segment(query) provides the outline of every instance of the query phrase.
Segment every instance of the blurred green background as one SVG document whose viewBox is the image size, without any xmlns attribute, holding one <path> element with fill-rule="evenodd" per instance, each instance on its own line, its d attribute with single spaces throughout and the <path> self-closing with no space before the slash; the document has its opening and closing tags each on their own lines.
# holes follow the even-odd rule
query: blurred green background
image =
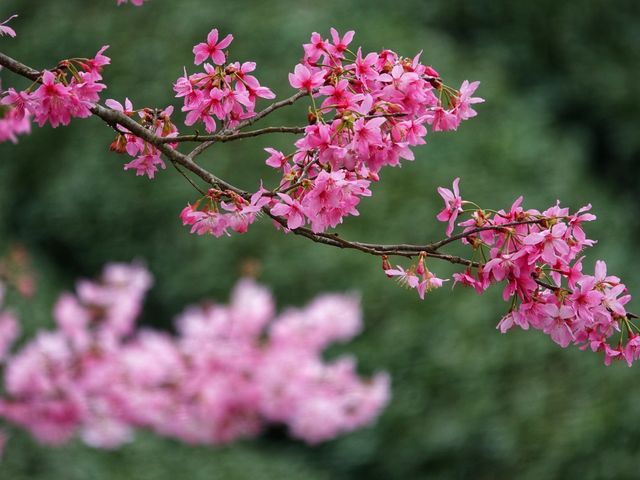
<svg viewBox="0 0 640 480">
<path fill-rule="evenodd" d="M 14 431 L 0 470 L 0 479 L 151 479 L 455 479 L 569 479 L 638 478 L 640 451 L 640 385 L 638 369 L 620 364 L 605 368 L 599 355 L 559 347 L 537 332 L 514 331 L 501 336 L 494 327 L 506 309 L 498 290 L 481 298 L 469 290 L 444 288 L 421 301 L 383 276 L 378 260 L 355 252 L 341 251 L 275 232 L 267 221 L 254 226 L 247 235 L 219 239 L 190 236 L 176 218 L 182 206 L 194 198 L 191 188 L 170 168 L 151 182 L 121 170 L 126 158 L 107 152 L 114 134 L 95 118 L 58 129 L 37 129 L 17 145 L 0 145 L 0 249 L 19 242 L 27 248 L 38 271 L 38 298 L 21 307 L 26 331 L 51 325 L 50 307 L 61 290 L 73 288 L 74 278 L 97 275 L 105 262 L 144 258 L 156 279 L 141 322 L 164 329 L 184 306 L 206 297 L 224 301 L 247 260 L 261 263 L 261 280 L 273 288 L 280 306 L 305 303 L 320 291 L 361 291 L 367 329 L 354 343 L 333 349 L 328 355 L 355 352 L 363 374 L 386 368 L 393 377 L 393 401 L 375 425 L 313 449 L 290 439 L 279 429 L 268 430 L 261 438 L 221 448 L 190 447 L 142 433 L 134 443 L 114 452 L 92 450 L 77 443 L 55 449 L 39 446 L 25 434 Z M 235 35 L 230 59 L 258 61 L 258 77 L 282 98 L 292 93 L 285 77 L 301 56 L 301 46 L 315 30 L 327 36 L 329 27 L 357 30 L 356 43 L 368 51 L 390 48 L 409 56 L 424 49 L 423 57 L 454 87 L 466 78 L 481 81 L 479 116 L 454 133 L 434 134 L 401 169 L 385 170 L 372 198 L 361 204 L 360 215 L 339 228 L 344 237 L 383 242 L 420 242 L 439 238 L 445 228 L 433 219 L 442 204 L 434 189 L 460 175 L 463 195 L 488 207 L 503 207 L 523 193 L 527 207 L 546 207 L 559 198 L 574 209 L 591 201 L 600 219 L 587 230 L 599 242 L 586 263 L 606 257 L 610 270 L 623 277 L 632 292 L 640 291 L 637 265 L 639 152 L 640 2 L 593 0 L 515 2 L 507 0 L 295 1 L 150 0 L 143 8 L 115 5 L 115 0 L 2 0 L 0 19 L 19 13 L 11 25 L 18 31 L 17 39 L 0 38 L 0 50 L 38 68 L 52 66 L 57 59 L 92 55 L 105 43 L 114 62 L 106 71 L 107 98 L 131 97 L 135 106 L 178 106 L 170 87 L 185 65 L 193 71 L 191 49 L 213 26 Z M 247 189 L 256 189 L 258 177 L 271 178 L 262 147 L 270 145 L 287 150 L 293 137 L 263 137 L 212 148 L 201 160 L 209 169 Z M 273 124 L 298 124 L 304 104 L 274 118 Z M 2 71 L 3 86 L 25 84 Z M 448 265 L 431 265 L 442 276 L 452 272 Z"/>
</svg>

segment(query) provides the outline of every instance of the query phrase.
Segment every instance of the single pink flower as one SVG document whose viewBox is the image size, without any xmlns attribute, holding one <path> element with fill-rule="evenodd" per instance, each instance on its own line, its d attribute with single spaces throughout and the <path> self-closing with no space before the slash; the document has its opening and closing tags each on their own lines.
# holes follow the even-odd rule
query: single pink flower
<svg viewBox="0 0 640 480">
<path fill-rule="evenodd" d="M 125 98 L 125 102 L 124 106 L 119 102 L 113 99 L 108 99 L 105 101 L 105 105 L 110 108 L 114 110 L 118 111 L 130 117 L 133 113 L 133 107 L 132 103 L 128 97 Z"/>
<path fill-rule="evenodd" d="M 458 176 L 453 182 L 453 191 L 443 187 L 438 187 L 437 191 L 441 196 L 445 203 L 445 207 L 436 217 L 439 221 L 448 222 L 448 227 L 445 234 L 450 237 L 455 225 L 455 221 L 462 210 L 462 198 L 460 197 L 458 184 L 460 179 Z"/>
<path fill-rule="evenodd" d="M 331 35 L 333 44 L 329 46 L 329 52 L 333 55 L 337 57 L 342 58 L 343 54 L 348 48 L 348 46 L 351 42 L 356 32 L 352 30 L 345 33 L 341 39 L 337 30 L 333 26 L 330 30 Z"/>
<path fill-rule="evenodd" d="M 397 265 L 395 269 L 389 269 L 385 270 L 386 275 L 390 277 L 398 277 L 398 281 L 402 284 L 407 286 L 411 288 L 417 288 L 420 282 L 419 278 L 415 274 L 410 271 L 405 271 L 401 266 Z"/>
<path fill-rule="evenodd" d="M 273 215 L 281 216 L 287 219 L 287 227 L 289 230 L 293 230 L 305 224 L 305 213 L 301 204 L 296 200 L 292 199 L 288 194 L 278 193 L 278 195 L 284 203 L 278 203 L 270 209 Z"/>
<path fill-rule="evenodd" d="M 218 30 L 214 28 L 208 35 L 206 42 L 200 43 L 193 48 L 193 52 L 195 56 L 194 64 L 199 65 L 210 57 L 211 57 L 215 65 L 222 65 L 226 62 L 226 57 L 223 51 L 226 48 L 230 45 L 233 39 L 233 35 L 229 34 L 224 38 L 218 42 Z"/>
<path fill-rule="evenodd" d="M 324 73 L 321 69 L 314 72 L 302 64 L 297 64 L 294 69 L 294 73 L 289 73 L 289 81 L 292 87 L 310 92 L 314 89 L 324 84 Z"/>
<path fill-rule="evenodd" d="M 485 101 L 483 98 L 471 96 L 479 86 L 480 82 L 476 81 L 469 83 L 466 79 L 462 84 L 460 88 L 458 97 L 456 99 L 455 113 L 459 119 L 464 120 L 471 118 L 477 115 L 477 113 L 471 106 L 478 103 L 482 103 Z"/>
<path fill-rule="evenodd" d="M 287 157 L 281 152 L 272 148 L 268 147 L 263 149 L 270 154 L 269 158 L 264 162 L 269 166 L 273 168 L 280 169 L 287 163 Z"/>
<path fill-rule="evenodd" d="M 303 44 L 303 48 L 305 53 L 305 60 L 311 63 L 315 63 L 322 55 L 326 55 L 327 52 L 328 42 L 321 37 L 317 32 L 313 32 L 309 44 Z"/>
</svg>

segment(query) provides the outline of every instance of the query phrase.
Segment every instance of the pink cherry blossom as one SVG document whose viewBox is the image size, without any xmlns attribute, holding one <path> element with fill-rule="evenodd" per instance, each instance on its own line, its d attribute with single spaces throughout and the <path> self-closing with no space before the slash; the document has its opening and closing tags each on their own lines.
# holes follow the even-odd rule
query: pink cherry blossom
<svg viewBox="0 0 640 480">
<path fill-rule="evenodd" d="M 140 155 L 130 162 L 124 165 L 124 170 L 133 169 L 136 171 L 136 176 L 146 175 L 149 179 L 153 179 L 159 167 L 165 170 L 166 166 L 165 163 L 160 157 L 160 153 L 158 152 L 152 154 L 146 154 Z"/>
<path fill-rule="evenodd" d="M 480 83 L 479 81 L 469 83 L 466 79 L 462 84 L 459 90 L 459 94 L 456 99 L 455 112 L 459 119 L 464 120 L 471 118 L 477 115 L 477 111 L 473 110 L 472 105 L 485 102 L 483 98 L 477 97 L 472 97 L 472 95 L 478 87 Z"/>
<path fill-rule="evenodd" d="M 207 41 L 199 44 L 192 49 L 195 56 L 194 64 L 199 65 L 210 57 L 216 65 L 222 65 L 226 62 L 226 57 L 223 51 L 226 48 L 230 45 L 233 39 L 233 35 L 229 34 L 218 42 L 218 30 L 214 28 L 210 32 L 207 37 Z"/>
<path fill-rule="evenodd" d="M 269 147 L 263 149 L 268 152 L 270 155 L 268 159 L 265 162 L 267 165 L 277 169 L 281 169 L 287 162 L 287 157 L 281 152 Z"/>
<path fill-rule="evenodd" d="M 271 208 L 271 214 L 278 216 L 282 216 L 287 219 L 287 229 L 294 230 L 305 223 L 305 216 L 304 209 L 300 203 L 286 194 L 280 193 L 278 195 L 283 202 L 284 203 L 278 203 Z"/>
<path fill-rule="evenodd" d="M 297 64 L 293 73 L 289 73 L 289 81 L 292 87 L 310 92 L 314 89 L 324 84 L 324 72 L 320 70 L 313 72 L 303 65 Z"/>
<path fill-rule="evenodd" d="M 321 56 L 325 56 L 328 52 L 328 41 L 323 39 L 317 32 L 313 32 L 309 44 L 304 44 L 303 46 L 305 54 L 305 59 L 309 63 L 315 63 Z"/>
<path fill-rule="evenodd" d="M 410 271 L 405 271 L 402 267 L 398 265 L 395 269 L 388 269 L 384 272 L 390 277 L 398 277 L 398 281 L 402 284 L 407 286 L 410 288 L 417 288 L 420 283 L 420 280 L 418 276 Z"/>
<path fill-rule="evenodd" d="M 341 58 L 346 50 L 348 49 L 348 45 L 352 42 L 355 32 L 353 30 L 346 32 L 342 38 L 340 36 L 336 29 L 332 27 L 330 31 L 332 42 L 328 47 L 328 51 L 335 57 Z"/>
<path fill-rule="evenodd" d="M 512 205 L 510 211 L 500 210 L 488 212 L 479 208 L 466 212 L 471 218 L 459 224 L 465 227 L 461 242 L 481 252 L 484 261 L 453 275 L 456 283 L 471 286 L 481 293 L 494 283 L 504 283 L 503 299 L 512 303 L 509 310 L 496 327 L 503 333 L 516 326 L 526 330 L 530 328 L 542 331 L 563 348 L 573 344 L 580 348 L 603 352 L 607 366 L 615 360 L 624 360 L 630 365 L 639 357 L 637 327 L 626 310 L 626 304 L 632 299 L 618 277 L 607 274 L 607 265 L 598 259 L 595 266 L 595 276 L 584 273 L 584 256 L 577 257 L 586 248 L 594 245 L 594 241 L 587 239 L 580 225 L 582 221 L 590 221 L 596 218 L 588 212 L 591 208 L 590 204 L 572 214 L 558 202 L 542 212 L 523 209 L 521 196 Z M 609 339 L 618 331 L 620 335 L 617 346 L 610 345 Z M 457 195 L 450 191 L 439 193 L 448 199 Z"/>
<path fill-rule="evenodd" d="M 460 197 L 458 184 L 460 179 L 456 178 L 453 182 L 453 191 L 443 187 L 438 187 L 438 191 L 445 203 L 445 207 L 436 217 L 439 221 L 448 222 L 448 227 L 445 234 L 450 237 L 454 228 L 456 219 L 462 210 L 462 198 Z"/>
</svg>

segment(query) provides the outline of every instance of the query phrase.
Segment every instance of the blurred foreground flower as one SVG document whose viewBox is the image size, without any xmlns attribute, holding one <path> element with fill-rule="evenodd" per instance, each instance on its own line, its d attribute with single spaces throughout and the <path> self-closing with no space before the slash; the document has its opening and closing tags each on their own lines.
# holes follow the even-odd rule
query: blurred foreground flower
<svg viewBox="0 0 640 480">
<path fill-rule="evenodd" d="M 349 340 L 361 330 L 361 317 L 357 297 L 333 294 L 320 296 L 303 309 L 289 309 L 277 317 L 271 292 L 249 279 L 242 279 L 234 289 L 229 305 L 190 306 L 176 319 L 176 335 L 148 329 L 135 330 L 135 320 L 141 310 L 143 299 L 152 282 L 150 274 L 140 265 L 113 264 L 106 267 L 100 281 L 79 281 L 75 294 L 62 294 L 54 308 L 57 330 L 40 332 L 13 355 L 6 357 L 4 381 L 5 398 L 0 400 L 0 417 L 23 427 L 41 441 L 59 445 L 77 434 L 91 447 L 114 448 L 131 439 L 136 428 L 147 428 L 159 434 L 194 444 L 219 444 L 257 435 L 268 421 L 287 425 L 292 436 L 313 444 L 358 428 L 374 420 L 389 400 L 389 377 L 381 373 L 366 381 L 357 376 L 355 360 L 347 356 L 327 364 L 320 354 L 330 343 Z M 11 343 L 17 334 L 13 317 L 6 316 L 7 328 L 0 328 L 0 345 Z"/>
</svg>

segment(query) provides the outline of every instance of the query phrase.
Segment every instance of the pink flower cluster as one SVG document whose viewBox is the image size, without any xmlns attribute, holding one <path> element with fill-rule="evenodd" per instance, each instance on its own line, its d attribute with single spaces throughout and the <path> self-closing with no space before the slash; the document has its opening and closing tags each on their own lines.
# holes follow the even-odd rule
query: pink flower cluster
<svg viewBox="0 0 640 480">
<path fill-rule="evenodd" d="M 224 235 L 229 235 L 229 229 L 239 233 L 245 233 L 260 213 L 262 208 L 270 202 L 269 197 L 262 196 L 268 192 L 262 188 L 251 196 L 249 201 L 231 191 L 225 193 L 225 196 L 230 197 L 230 202 L 221 200 L 223 192 L 214 189 L 210 189 L 207 195 L 197 201 L 192 205 L 188 205 L 182 210 L 180 217 L 184 225 L 191 225 L 191 232 L 200 235 L 208 233 L 217 237 Z"/>
<path fill-rule="evenodd" d="M 68 125 L 72 118 L 88 118 L 91 114 L 91 110 L 99 100 L 99 94 L 106 86 L 100 83 L 102 68 L 110 63 L 110 59 L 102 53 L 109 47 L 104 45 L 93 59 L 62 60 L 54 71 L 44 70 L 40 78 L 41 83 L 35 91 L 31 91 L 33 87 L 23 91 L 17 91 L 12 88 L 3 93 L 3 97 L 0 101 L 0 105 L 10 106 L 13 115 L 18 121 L 24 119 L 28 114 L 32 115 L 41 128 L 47 121 L 54 129 L 60 125 Z"/>
<path fill-rule="evenodd" d="M 162 159 L 160 150 L 154 145 L 131 133 L 125 127 L 118 125 L 119 133 L 109 149 L 118 153 L 126 153 L 135 159 L 123 165 L 125 170 L 132 169 L 136 170 L 136 176 L 146 175 L 149 179 L 153 179 L 159 167 L 165 170 L 166 166 Z M 140 123 L 158 136 L 170 138 L 178 135 L 178 130 L 171 121 L 170 117 L 173 112 L 173 107 L 169 106 L 163 110 L 157 110 L 149 108 L 134 110 L 131 101 L 126 97 L 124 106 L 119 102 L 113 99 L 106 100 L 105 104 L 110 108 L 130 117 L 137 113 Z M 168 145 L 173 148 L 177 146 L 174 142 Z"/>
<path fill-rule="evenodd" d="M 28 134 L 31 132 L 31 124 L 30 119 L 31 115 L 14 107 L 5 105 L 0 102 L 0 143 L 10 141 L 15 144 L 17 141 L 17 135 Z M 16 32 L 6 24 L 18 15 L 13 15 L 0 24 L 0 36 L 7 35 L 11 37 L 16 37 Z M 3 91 L 0 83 L 0 94 Z"/>
<path fill-rule="evenodd" d="M 433 130 L 455 130 L 460 122 L 475 115 L 472 105 L 484 100 L 471 96 L 479 84 L 464 82 L 459 92 L 444 85 L 435 69 L 420 63 L 420 54 L 410 60 L 388 50 L 364 55 L 360 49 L 355 53 L 348 49 L 355 33 L 351 30 L 342 36 L 332 27 L 330 40 L 324 39 L 317 33 L 312 34 L 310 43 L 304 45 L 304 58 L 289 76 L 290 85 L 312 95 L 312 107 L 304 136 L 295 143 L 296 151 L 288 155 L 269 148 L 267 164 L 282 171 L 283 178 L 280 184 L 280 203 L 272 208 L 271 213 L 286 218 L 289 230 L 308 223 L 314 232 L 321 232 L 340 223 L 345 216 L 359 214 L 356 208 L 361 196 L 370 196 L 369 183 L 379 179 L 379 171 L 384 166 L 398 166 L 401 159 L 414 160 L 410 147 L 424 144 L 428 125 Z"/>
<path fill-rule="evenodd" d="M 518 198 L 508 211 L 485 210 L 478 207 L 463 211 L 462 205 L 476 205 L 460 198 L 457 178 L 451 190 L 442 188 L 438 189 L 445 202 L 445 209 L 438 215 L 438 219 L 448 223 L 447 236 L 451 235 L 454 224 L 460 214 L 468 214 L 470 218 L 457 224 L 464 229 L 450 241 L 459 240 L 473 249 L 473 259 L 484 259 L 475 263 L 471 261 L 465 272 L 453 274 L 455 281 L 472 287 L 482 294 L 491 284 L 504 283 L 503 298 L 511 303 L 508 314 L 503 317 L 497 328 L 503 333 L 516 326 L 526 330 L 532 328 L 543 331 L 562 347 L 574 344 L 581 348 L 604 352 L 607 366 L 614 359 L 623 359 L 630 365 L 640 357 L 640 330 L 632 321 L 634 316 L 626 312 L 625 305 L 632 299 L 618 277 L 609 275 L 604 261 L 596 261 L 594 275 L 583 273 L 583 250 L 594 245 L 594 241 L 587 238 L 583 229 L 584 223 L 595 220 L 596 216 L 590 213 L 590 204 L 573 213 L 558 203 L 541 212 L 533 209 L 526 210 L 521 206 L 523 198 Z M 410 267 L 408 273 L 403 270 L 386 270 L 388 274 L 401 276 L 412 288 L 419 288 L 416 274 L 426 271 L 421 265 L 430 253 L 422 252 L 417 266 Z M 610 345 L 609 340 L 618 335 L 616 345 Z"/>
<path fill-rule="evenodd" d="M 241 121 L 254 116 L 257 98 L 271 99 L 275 97 L 274 93 L 268 88 L 261 85 L 255 76 L 251 74 L 256 68 L 255 62 L 227 63 L 225 51 L 234 38 L 230 33 L 221 40 L 217 29 L 213 29 L 208 35 L 206 41 L 195 46 L 193 52 L 195 56 L 194 62 L 197 66 L 211 59 L 212 63 L 204 63 L 204 72 L 187 75 L 186 68 L 183 76 L 179 78 L 173 86 L 177 98 L 184 98 L 184 105 L 182 111 L 187 112 L 185 124 L 190 126 L 199 121 L 203 122 L 206 131 L 210 133 L 218 129 L 216 119 L 222 123 L 224 129 L 232 129 Z"/>
<path fill-rule="evenodd" d="M 0 143 L 7 141 L 11 141 L 13 143 L 17 143 L 17 135 L 25 134 L 29 134 L 31 131 L 30 113 L 21 114 L 15 107 L 0 106 Z"/>
<path fill-rule="evenodd" d="M 372 422 L 389 400 L 389 381 L 386 374 L 378 374 L 368 381 L 358 377 L 354 359 L 348 357 L 325 363 L 321 352 L 332 342 L 349 340 L 362 329 L 358 300 L 351 296 L 323 295 L 302 309 L 290 309 L 274 318 L 274 302 L 267 289 L 246 278 L 238 283 L 227 306 L 212 304 L 188 308 L 176 319 L 176 335 L 146 329 L 134 330 L 134 323 L 152 278 L 140 265 L 108 265 L 100 281 L 78 282 L 76 295 L 64 294 L 54 308 L 57 330 L 42 332 L 6 360 L 4 389 L 6 397 L 0 401 L 0 416 L 27 429 L 42 442 L 63 443 L 77 433 L 89 445 L 111 449 L 129 440 L 136 428 L 144 428 L 189 443 L 218 444 L 257 435 L 267 421 L 287 424 L 292 435 L 313 444 Z M 4 314 L 0 316 L 0 354 L 15 337 L 15 321 Z"/>
<path fill-rule="evenodd" d="M 484 100 L 472 96 L 479 83 L 464 82 L 459 91 L 444 85 L 435 69 L 420 63 L 420 55 L 411 59 L 402 57 L 389 50 L 363 55 L 360 48 L 355 54 L 348 47 L 354 35 L 352 30 L 341 37 L 335 29 L 331 29 L 332 40 L 323 40 L 317 32 L 312 35 L 310 43 L 304 45 L 304 59 L 289 76 L 290 85 L 311 95 L 312 105 L 304 135 L 295 143 L 296 151 L 287 155 L 273 148 L 264 149 L 270 154 L 265 164 L 282 171 L 283 176 L 278 188 L 264 206 L 273 215 L 281 218 L 288 229 L 293 230 L 307 224 L 317 233 L 336 226 L 348 215 L 358 215 L 357 207 L 362 196 L 371 196 L 370 183 L 378 180 L 381 167 L 399 165 L 401 159 L 414 160 L 410 147 L 424 144 L 428 125 L 433 130 L 455 130 L 461 121 L 477 114 L 471 106 Z M 205 64 L 206 73 L 180 77 L 174 86 L 177 96 L 185 98 L 184 111 L 188 111 L 187 126 L 201 119 L 209 133 L 217 128 L 214 117 L 225 122 L 225 128 L 232 128 L 242 120 L 252 116 L 255 97 L 272 98 L 271 91 L 260 86 L 256 79 L 246 74 L 256 68 L 253 63 L 219 66 Z M 218 224 L 219 215 L 212 207 L 193 215 L 198 210 L 188 205 L 181 215 L 184 224 L 192 226 L 192 233 L 210 232 L 217 236 L 224 232 L 225 223 Z M 194 47 L 196 65 L 210 58 L 217 65 L 223 65 L 226 60 L 224 49 L 232 42 L 231 34 L 220 40 L 215 28 L 205 42 Z M 204 229 L 195 227 L 195 218 L 217 225 Z M 253 102 L 247 106 L 246 93 Z"/>
</svg>

